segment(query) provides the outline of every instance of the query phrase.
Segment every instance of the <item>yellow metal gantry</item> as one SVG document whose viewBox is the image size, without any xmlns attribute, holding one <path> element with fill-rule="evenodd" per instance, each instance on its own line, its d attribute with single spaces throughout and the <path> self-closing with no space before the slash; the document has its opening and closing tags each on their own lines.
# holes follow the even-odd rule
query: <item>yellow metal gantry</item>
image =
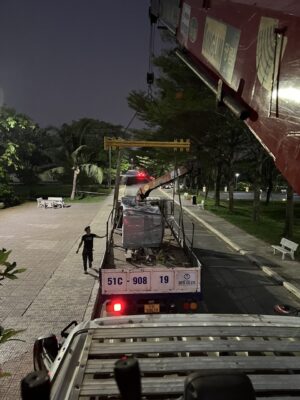
<svg viewBox="0 0 300 400">
<path fill-rule="evenodd" d="M 128 148 L 140 148 L 144 147 L 159 148 L 172 148 L 175 150 L 185 151 L 183 150 L 190 151 L 190 140 L 188 139 L 185 140 L 183 139 L 171 141 L 147 141 L 129 140 L 125 140 L 120 138 L 104 137 L 104 150 L 108 150 L 110 148 L 113 150 L 117 149 Z"/>
<path fill-rule="evenodd" d="M 190 151 L 190 139 L 183 139 L 171 141 L 147 141 L 129 140 L 125 140 L 120 138 L 108 137 L 104 137 L 104 150 L 109 150 L 109 169 L 111 172 L 111 150 L 115 150 L 118 149 L 118 156 L 116 176 L 116 181 L 114 194 L 113 209 L 112 219 L 115 220 L 118 201 L 120 179 L 121 149 L 126 148 L 141 148 L 145 147 L 158 148 L 166 148 L 183 151 Z M 109 187 L 111 186 L 111 182 L 109 177 Z"/>
</svg>

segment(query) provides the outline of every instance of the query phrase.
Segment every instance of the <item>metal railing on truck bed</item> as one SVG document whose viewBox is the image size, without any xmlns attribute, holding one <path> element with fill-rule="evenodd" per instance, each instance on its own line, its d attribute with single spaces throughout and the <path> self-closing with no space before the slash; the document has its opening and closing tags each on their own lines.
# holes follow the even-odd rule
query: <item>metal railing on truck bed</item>
<svg viewBox="0 0 300 400">
<path fill-rule="evenodd" d="M 112 219 L 111 215 L 107 223 L 107 245 L 105 255 L 101 263 L 99 292 L 96 301 L 92 317 L 96 318 L 111 315 L 130 315 L 148 313 L 162 313 L 199 312 L 202 298 L 201 285 L 201 264 L 191 249 L 178 233 L 179 226 L 174 219 L 159 215 L 158 220 L 150 226 L 138 214 L 140 212 L 139 207 L 134 207 L 134 222 L 123 219 L 123 225 L 116 224 L 114 228 L 109 231 Z M 157 245 L 152 247 L 147 246 L 135 248 L 136 242 L 143 243 L 145 233 L 148 241 Z M 124 224 L 131 233 L 124 243 Z M 169 201 L 154 200 L 166 208 Z M 128 249 L 125 244 L 129 242 L 133 245 Z M 157 230 L 154 235 L 152 227 Z M 149 220 L 149 215 L 145 215 Z"/>
<path fill-rule="evenodd" d="M 116 361 L 125 356 L 134 357 L 138 360 L 141 373 L 142 399 L 178 399 L 183 393 L 185 380 L 193 371 L 216 372 L 222 371 L 244 373 L 250 378 L 257 399 L 300 399 L 300 318 L 294 317 L 235 315 L 203 315 L 152 315 L 106 318 L 81 323 L 71 333 L 64 344 L 50 372 L 52 384 L 51 399 L 110 399 L 121 398 L 114 377 L 114 366 Z"/>
</svg>

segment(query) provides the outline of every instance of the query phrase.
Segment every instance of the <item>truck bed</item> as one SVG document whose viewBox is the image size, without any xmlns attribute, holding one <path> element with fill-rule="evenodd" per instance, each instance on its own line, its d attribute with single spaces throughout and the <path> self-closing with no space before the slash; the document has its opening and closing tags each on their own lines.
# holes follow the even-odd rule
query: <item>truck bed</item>
<svg viewBox="0 0 300 400">
<path fill-rule="evenodd" d="M 100 287 L 101 295 L 122 295 L 146 294 L 150 295 L 159 294 L 201 293 L 201 287 L 200 283 L 201 277 L 201 263 L 195 256 L 191 249 L 185 247 L 186 252 L 176 239 L 171 229 L 168 225 L 164 230 L 163 240 L 160 246 L 156 248 L 145 248 L 126 250 L 122 245 L 122 238 L 120 230 L 115 229 L 113 233 L 113 237 L 100 273 Z"/>
<path fill-rule="evenodd" d="M 160 237 L 158 245 L 156 245 L 156 235 L 154 241 L 151 240 L 151 230 L 154 225 L 148 226 L 147 221 L 148 216 L 145 212 L 146 218 L 142 216 L 135 221 L 131 220 L 129 233 L 133 231 L 136 223 L 138 232 L 146 233 L 150 239 L 149 243 L 155 245 L 151 247 L 144 246 L 125 249 L 124 244 L 124 224 L 130 220 L 123 220 L 123 226 L 120 222 L 121 227 L 112 229 L 107 244 L 106 253 L 101 265 L 99 290 L 92 316 L 93 318 L 104 317 L 111 315 L 133 315 L 147 313 L 192 313 L 199 312 L 202 298 L 201 283 L 201 263 L 194 253 L 192 249 L 185 244 L 177 224 L 172 215 L 164 218 L 158 213 L 159 218 L 156 222 L 159 226 Z M 138 215 L 138 211 L 134 208 L 134 217 Z M 168 207 L 164 201 L 163 207 Z"/>
<path fill-rule="evenodd" d="M 51 399 L 111 399 L 120 398 L 116 382 L 113 377 L 113 370 L 115 362 L 125 355 L 138 358 L 142 377 L 142 393 L 145 399 L 177 399 L 183 394 L 185 378 L 191 373 L 197 371 L 230 371 L 247 373 L 255 390 L 257 399 L 300 399 L 300 319 L 296 317 L 262 316 L 250 315 L 221 315 L 199 314 L 197 315 L 149 315 L 98 319 L 80 324 L 68 338 L 59 355 L 59 360 L 54 363 L 51 373 L 53 387 Z M 66 378 L 71 383 L 68 394 L 65 383 Z"/>
<path fill-rule="evenodd" d="M 154 267 L 157 268 L 174 268 L 179 267 L 188 268 L 192 267 L 187 256 L 176 240 L 169 227 L 166 227 L 164 233 L 162 245 L 156 249 L 145 249 L 148 254 L 143 254 L 137 259 L 133 258 L 129 260 L 126 259 L 126 250 L 122 246 L 122 229 L 115 229 L 113 233 L 113 239 L 110 247 L 110 251 L 105 262 L 102 267 L 104 269 L 109 269 L 113 268 L 118 269 L 130 269 Z M 146 256 L 149 255 L 148 259 L 154 259 L 154 255 L 156 256 L 154 262 L 147 261 Z"/>
</svg>

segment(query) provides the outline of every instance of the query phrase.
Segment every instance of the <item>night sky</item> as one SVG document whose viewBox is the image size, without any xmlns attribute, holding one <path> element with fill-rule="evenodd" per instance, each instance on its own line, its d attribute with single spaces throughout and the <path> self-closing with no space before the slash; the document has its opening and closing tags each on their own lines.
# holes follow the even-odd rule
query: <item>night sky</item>
<svg viewBox="0 0 300 400">
<path fill-rule="evenodd" d="M 88 117 L 126 126 L 135 112 L 128 108 L 126 98 L 130 90 L 147 89 L 146 78 L 148 67 L 150 24 L 148 16 L 149 0 L 0 0 L 0 103 L 15 108 L 17 112 L 26 114 L 43 127 L 50 125 L 59 126 L 64 122 L 69 123 L 84 117 Z M 137 120 L 131 126 L 139 126 Z"/>
</svg>

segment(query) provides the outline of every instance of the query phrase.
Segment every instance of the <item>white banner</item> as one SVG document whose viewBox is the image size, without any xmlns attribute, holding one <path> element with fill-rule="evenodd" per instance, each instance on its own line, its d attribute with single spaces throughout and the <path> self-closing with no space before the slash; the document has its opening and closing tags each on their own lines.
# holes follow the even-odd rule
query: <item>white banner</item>
<svg viewBox="0 0 300 400">
<path fill-rule="evenodd" d="M 171 269 L 163 268 L 157 268 L 153 267 L 136 270 L 114 269 L 101 269 L 101 294 L 124 294 L 147 293 L 163 293 L 186 292 L 192 293 L 201 291 L 200 283 L 201 275 L 201 270 L 199 267 L 193 268 L 175 268 Z"/>
</svg>

